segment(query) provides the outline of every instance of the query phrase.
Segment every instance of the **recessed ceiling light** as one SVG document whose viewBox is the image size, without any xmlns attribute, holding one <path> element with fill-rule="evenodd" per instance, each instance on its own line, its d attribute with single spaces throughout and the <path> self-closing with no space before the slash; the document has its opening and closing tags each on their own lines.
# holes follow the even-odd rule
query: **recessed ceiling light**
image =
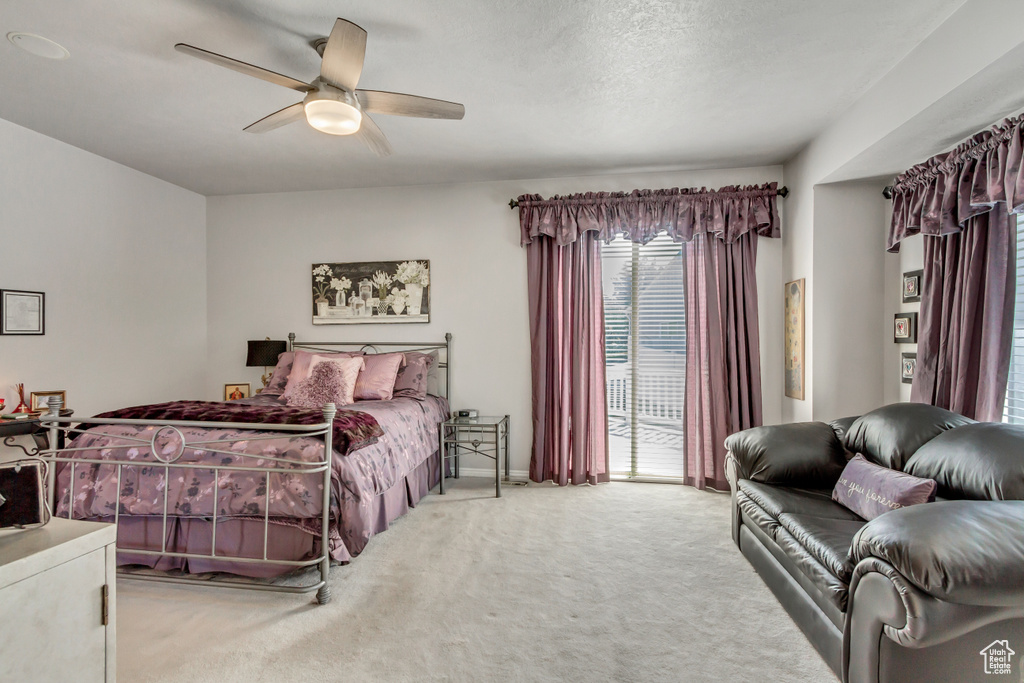
<svg viewBox="0 0 1024 683">
<path fill-rule="evenodd" d="M 15 32 L 7 33 L 8 40 L 17 47 L 34 55 L 50 59 L 61 60 L 68 58 L 70 55 L 67 49 L 53 41 L 41 36 L 29 33 Z"/>
</svg>

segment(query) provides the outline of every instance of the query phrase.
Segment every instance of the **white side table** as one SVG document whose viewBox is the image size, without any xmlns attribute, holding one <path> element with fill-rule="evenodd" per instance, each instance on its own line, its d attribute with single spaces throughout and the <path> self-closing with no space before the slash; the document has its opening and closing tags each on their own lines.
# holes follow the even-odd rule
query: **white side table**
<svg viewBox="0 0 1024 683">
<path fill-rule="evenodd" d="M 0 531 L 0 681 L 75 681 L 79 683 L 112 683 L 116 677 L 115 619 L 116 525 L 52 518 L 48 524 L 37 529 Z"/>
</svg>

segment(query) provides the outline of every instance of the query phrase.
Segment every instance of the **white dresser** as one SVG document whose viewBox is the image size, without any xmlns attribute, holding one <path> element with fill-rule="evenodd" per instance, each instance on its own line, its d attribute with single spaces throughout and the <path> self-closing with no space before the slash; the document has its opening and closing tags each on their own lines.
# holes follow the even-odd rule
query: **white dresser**
<svg viewBox="0 0 1024 683">
<path fill-rule="evenodd" d="M 73 681 L 77 683 L 112 682 L 116 676 L 115 638 L 115 551 L 116 529 L 114 525 L 55 518 L 39 529 L 0 531 L 0 681 L 38 682 Z"/>
</svg>

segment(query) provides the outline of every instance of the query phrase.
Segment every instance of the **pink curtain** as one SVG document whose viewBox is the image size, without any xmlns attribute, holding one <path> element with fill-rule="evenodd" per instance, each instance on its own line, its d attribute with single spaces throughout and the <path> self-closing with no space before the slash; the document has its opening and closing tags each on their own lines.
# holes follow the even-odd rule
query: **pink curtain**
<svg viewBox="0 0 1024 683">
<path fill-rule="evenodd" d="M 762 424 L 762 412 L 756 279 L 757 235 L 748 232 L 729 245 L 706 234 L 697 235 L 685 246 L 687 301 L 687 327 L 684 483 L 702 489 L 729 490 L 724 469 L 725 451 L 724 440 L 731 433 Z"/>
<path fill-rule="evenodd" d="M 530 476 L 536 482 L 551 480 L 560 485 L 608 482 L 607 411 L 605 388 L 604 324 L 600 246 L 595 232 L 587 232 L 565 246 L 560 246 L 550 239 L 538 239 L 527 246 L 533 391 L 533 443 Z"/>
<path fill-rule="evenodd" d="M 1010 365 L 1014 313 L 1015 231 L 1003 205 L 997 205 L 990 212 L 970 218 L 961 232 L 947 236 L 924 236 L 925 265 L 917 366 L 910 399 L 945 408 L 980 421 L 1001 421 Z"/>
<path fill-rule="evenodd" d="M 1024 212 L 1024 117 L 1015 117 L 973 136 L 952 150 L 913 167 L 895 179 L 893 190 L 893 216 L 888 238 L 889 251 L 897 252 L 902 239 L 915 234 L 923 234 L 925 253 L 917 369 L 911 399 L 940 406 L 983 421 L 1001 420 L 1011 351 L 1014 297 L 1016 227 L 1009 214 Z"/>
<path fill-rule="evenodd" d="M 776 200 L 778 185 L 727 187 L 713 192 L 704 189 L 638 190 L 628 193 L 591 193 L 546 199 L 533 195 L 519 196 L 521 239 L 528 256 L 531 336 L 533 363 L 533 410 L 534 432 L 531 478 L 538 482 L 551 479 L 560 484 L 604 481 L 608 480 L 607 413 L 605 394 L 603 310 L 600 245 L 620 235 L 644 244 L 662 232 L 683 243 L 687 267 L 687 306 L 686 451 L 685 484 L 726 490 L 724 440 L 730 433 L 762 423 L 756 281 L 754 273 L 758 236 L 780 237 Z"/>
</svg>

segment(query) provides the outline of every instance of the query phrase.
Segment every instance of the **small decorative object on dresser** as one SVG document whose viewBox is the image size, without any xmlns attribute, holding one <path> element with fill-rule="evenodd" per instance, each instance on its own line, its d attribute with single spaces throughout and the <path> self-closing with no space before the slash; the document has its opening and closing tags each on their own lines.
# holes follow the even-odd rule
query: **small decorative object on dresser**
<svg viewBox="0 0 1024 683">
<path fill-rule="evenodd" d="M 903 274 L 902 298 L 902 303 L 921 302 L 921 290 L 923 278 L 923 270 L 916 270 L 907 272 Z"/>
<path fill-rule="evenodd" d="M 894 317 L 894 343 L 917 343 L 917 313 L 913 312 L 897 313 Z"/>
<path fill-rule="evenodd" d="M 902 353 L 901 364 L 901 383 L 912 384 L 916 369 L 916 353 Z"/>
<path fill-rule="evenodd" d="M 10 290 L 0 290 L 0 334 L 15 335 L 45 335 L 45 294 L 41 292 Z"/>
<path fill-rule="evenodd" d="M 268 337 L 264 340 L 251 340 L 247 342 L 248 346 L 246 363 L 246 367 L 264 367 L 264 373 L 261 379 L 264 388 L 268 385 L 270 378 L 269 367 L 277 365 L 279 355 L 286 351 L 287 343 L 282 340 L 272 340 Z"/>
<path fill-rule="evenodd" d="M 30 402 L 31 412 L 44 412 L 49 409 L 48 400 L 51 396 L 56 396 L 60 398 L 62 407 L 66 407 L 67 403 L 65 390 L 57 390 L 53 391 L 49 391 L 31 392 L 30 397 Z"/>
<path fill-rule="evenodd" d="M 250 385 L 249 383 L 239 383 L 237 384 L 225 384 L 224 393 L 224 400 L 227 401 L 249 398 L 251 394 Z"/>
<path fill-rule="evenodd" d="M 19 399 L 19 403 L 12 412 L 14 414 L 26 414 L 31 411 L 25 402 L 24 387 L 24 383 L 18 383 L 13 386 L 18 393 Z"/>
<path fill-rule="evenodd" d="M 312 269 L 313 324 L 330 324 L 402 323 L 429 322 L 429 261 L 425 260 L 314 264 Z"/>
</svg>

